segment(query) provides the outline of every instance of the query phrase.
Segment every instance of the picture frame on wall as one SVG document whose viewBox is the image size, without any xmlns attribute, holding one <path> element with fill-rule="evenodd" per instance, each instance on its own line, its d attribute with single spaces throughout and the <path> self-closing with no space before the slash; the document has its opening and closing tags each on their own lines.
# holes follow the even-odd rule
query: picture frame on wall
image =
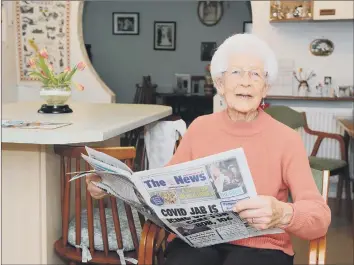
<svg viewBox="0 0 354 265">
<path fill-rule="evenodd" d="M 243 33 L 252 33 L 252 21 L 244 21 L 243 24 Z"/>
<path fill-rule="evenodd" d="M 170 21 L 155 21 L 154 24 L 154 42 L 153 44 L 154 50 L 176 51 L 176 22 Z"/>
<path fill-rule="evenodd" d="M 217 46 L 216 42 L 202 42 L 201 45 L 201 61 L 211 61 L 213 55 L 216 50 Z"/>
<path fill-rule="evenodd" d="M 36 51 L 29 45 L 29 40 L 33 40 L 41 49 L 46 48 L 48 55 L 48 63 L 52 65 L 55 73 L 63 72 L 66 68 L 70 66 L 70 15 L 70 1 L 13 1 L 13 5 L 7 6 L 10 8 L 15 7 L 14 20 L 18 22 L 15 23 L 17 39 L 17 53 L 18 81 L 26 81 L 35 82 L 40 79 L 30 74 L 31 70 L 30 60 L 36 55 Z M 54 20 L 50 19 L 50 24 L 48 24 L 49 14 L 56 14 L 60 19 Z"/>
<path fill-rule="evenodd" d="M 213 26 L 217 25 L 220 21 L 223 15 L 224 10 L 222 1 L 200 1 L 199 0 L 197 9 L 199 21 L 206 26 Z"/>
<path fill-rule="evenodd" d="M 139 35 L 140 25 L 139 17 L 139 13 L 135 12 L 113 12 L 112 15 L 112 31 L 113 35 Z"/>
</svg>

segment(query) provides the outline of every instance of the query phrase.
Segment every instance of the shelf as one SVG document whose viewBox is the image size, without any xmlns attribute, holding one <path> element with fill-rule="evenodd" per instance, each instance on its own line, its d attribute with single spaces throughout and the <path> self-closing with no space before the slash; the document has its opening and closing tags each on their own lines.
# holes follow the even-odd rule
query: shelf
<svg viewBox="0 0 354 265">
<path fill-rule="evenodd" d="M 272 0 L 270 2 L 269 19 L 270 23 L 281 22 L 294 22 L 313 21 L 313 8 L 314 2 L 313 0 L 281 1 L 276 1 Z"/>
<path fill-rule="evenodd" d="M 298 100 L 315 101 L 337 101 L 354 102 L 354 97 L 307 97 L 289 96 L 269 96 L 265 98 L 271 100 L 277 99 L 280 100 Z"/>
<path fill-rule="evenodd" d="M 311 18 L 290 18 L 286 19 L 270 19 L 269 23 L 276 23 L 297 22 L 311 22 L 316 21 Z"/>
<path fill-rule="evenodd" d="M 302 22 L 318 23 L 329 22 L 353 22 L 354 19 L 321 19 L 303 18 L 294 18 L 290 19 L 271 19 L 270 18 L 269 23 L 287 23 Z"/>
</svg>

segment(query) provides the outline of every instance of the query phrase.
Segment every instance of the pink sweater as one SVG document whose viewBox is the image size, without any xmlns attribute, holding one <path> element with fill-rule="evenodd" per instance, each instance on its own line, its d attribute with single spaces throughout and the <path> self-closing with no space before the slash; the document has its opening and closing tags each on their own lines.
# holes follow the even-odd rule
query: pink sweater
<svg viewBox="0 0 354 265">
<path fill-rule="evenodd" d="M 287 202 L 289 189 L 295 202 L 291 204 L 295 212 L 290 223 L 285 229 L 286 233 L 271 235 L 267 235 L 234 241 L 230 243 L 244 246 L 258 248 L 279 249 L 290 255 L 294 254 L 289 234 L 308 240 L 315 239 L 325 235 L 331 220 L 331 214 L 329 209 L 318 190 L 312 176 L 307 154 L 300 136 L 297 132 L 277 121 L 260 109 L 260 113 L 256 119 L 250 122 L 235 122 L 230 119 L 225 111 L 199 117 L 190 125 L 169 165 L 184 162 L 240 147 L 244 149 L 258 195 L 272 196 L 281 201 Z"/>
</svg>

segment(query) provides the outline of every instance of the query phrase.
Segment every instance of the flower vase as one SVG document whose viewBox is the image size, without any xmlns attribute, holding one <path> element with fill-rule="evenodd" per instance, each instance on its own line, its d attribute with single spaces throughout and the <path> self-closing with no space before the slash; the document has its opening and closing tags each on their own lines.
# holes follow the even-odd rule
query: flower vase
<svg viewBox="0 0 354 265">
<path fill-rule="evenodd" d="M 40 113 L 56 114 L 67 113 L 71 113 L 73 112 L 71 108 L 66 104 L 67 100 L 71 97 L 71 91 L 70 87 L 66 86 L 59 86 L 55 87 L 41 87 L 40 92 L 40 97 L 47 103 L 42 105 L 42 107 L 37 111 Z"/>
<path fill-rule="evenodd" d="M 211 84 L 205 84 L 204 87 L 204 94 L 207 96 L 213 96 L 214 92 L 213 94 L 214 90 L 214 86 Z"/>
</svg>

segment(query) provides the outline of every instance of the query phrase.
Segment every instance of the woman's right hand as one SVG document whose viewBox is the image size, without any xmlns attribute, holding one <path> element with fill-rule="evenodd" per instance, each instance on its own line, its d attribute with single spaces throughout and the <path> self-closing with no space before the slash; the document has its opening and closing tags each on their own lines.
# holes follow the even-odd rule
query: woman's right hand
<svg viewBox="0 0 354 265">
<path fill-rule="evenodd" d="M 107 193 L 98 187 L 94 185 L 91 181 L 98 182 L 102 181 L 101 180 L 101 179 L 98 175 L 94 174 L 91 174 L 86 176 L 87 189 L 92 197 L 96 199 L 101 199 L 108 195 Z"/>
</svg>

